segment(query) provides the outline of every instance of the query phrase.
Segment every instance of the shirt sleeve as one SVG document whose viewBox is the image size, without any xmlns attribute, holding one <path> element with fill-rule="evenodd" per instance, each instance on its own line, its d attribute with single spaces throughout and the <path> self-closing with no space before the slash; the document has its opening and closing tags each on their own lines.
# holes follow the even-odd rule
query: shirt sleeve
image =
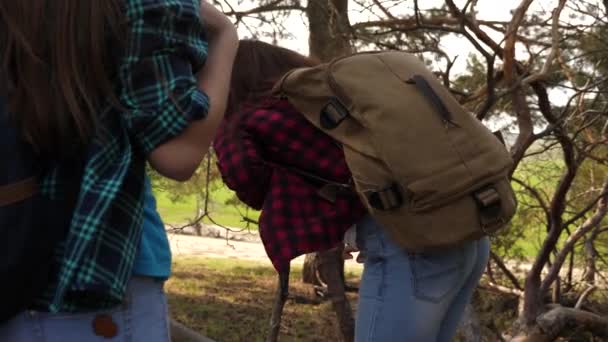
<svg viewBox="0 0 608 342">
<path fill-rule="evenodd" d="M 238 198 L 247 205 L 258 210 L 263 207 L 269 187 L 271 177 L 273 172 L 271 167 L 265 163 L 262 157 L 263 152 L 253 137 L 243 130 L 236 131 L 224 122 L 220 128 L 213 145 L 218 159 L 218 166 L 224 182 L 231 189 L 236 192 Z"/>
<path fill-rule="evenodd" d="M 126 8 L 126 14 L 128 21 L 128 39 L 125 52 L 119 72 L 121 86 L 120 99 L 128 132 L 134 142 L 146 155 L 160 145 L 181 133 L 194 120 L 204 119 L 210 106 L 208 96 L 199 90 L 195 74 L 205 62 L 208 47 L 201 20 L 199 0 L 128 0 Z"/>
</svg>

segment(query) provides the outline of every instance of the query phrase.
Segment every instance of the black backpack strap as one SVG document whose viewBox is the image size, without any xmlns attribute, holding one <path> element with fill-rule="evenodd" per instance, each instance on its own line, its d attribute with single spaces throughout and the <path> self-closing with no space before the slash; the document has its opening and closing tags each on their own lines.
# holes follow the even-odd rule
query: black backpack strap
<svg viewBox="0 0 608 342">
<path fill-rule="evenodd" d="M 454 120 L 452 115 L 444 103 L 439 96 L 433 89 L 426 79 L 421 75 L 414 75 L 411 79 L 406 82 L 409 84 L 413 84 L 421 93 L 434 107 L 437 112 L 440 116 L 442 120 L 446 122 L 451 124 L 455 124 Z"/>
<path fill-rule="evenodd" d="M 38 186 L 36 177 L 32 177 L 16 183 L 8 184 L 0 187 L 0 207 L 6 206 L 20 202 L 32 197 L 38 192 Z"/>
<path fill-rule="evenodd" d="M 343 193 L 354 194 L 356 193 L 353 185 L 344 183 L 335 182 L 297 168 L 268 161 L 264 161 L 265 164 L 271 167 L 290 171 L 301 176 L 310 183 L 318 188 L 318 194 L 323 198 L 333 203 L 337 200 L 337 195 Z"/>
</svg>

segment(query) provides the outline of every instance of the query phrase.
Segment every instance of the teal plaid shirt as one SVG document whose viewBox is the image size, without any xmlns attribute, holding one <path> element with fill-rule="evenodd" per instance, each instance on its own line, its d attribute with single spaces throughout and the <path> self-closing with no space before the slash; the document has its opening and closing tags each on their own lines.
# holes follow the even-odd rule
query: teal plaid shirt
<svg viewBox="0 0 608 342">
<path fill-rule="evenodd" d="M 199 0 L 125 0 L 125 13 L 128 23 L 128 42 L 120 61 L 119 78 L 119 94 L 123 109 L 109 108 L 103 113 L 97 133 L 88 149 L 78 199 L 67 237 L 56 253 L 55 279 L 43 297 L 37 300 L 35 307 L 55 312 L 74 312 L 113 307 L 123 301 L 132 270 L 142 229 L 143 197 L 146 156 L 156 147 L 182 132 L 191 121 L 204 118 L 209 106 L 207 95 L 198 90 L 194 72 L 202 67 L 207 55 L 207 47 L 199 11 Z M 52 197 L 58 196 L 69 172 L 57 167 L 43 181 L 43 192 Z"/>
</svg>

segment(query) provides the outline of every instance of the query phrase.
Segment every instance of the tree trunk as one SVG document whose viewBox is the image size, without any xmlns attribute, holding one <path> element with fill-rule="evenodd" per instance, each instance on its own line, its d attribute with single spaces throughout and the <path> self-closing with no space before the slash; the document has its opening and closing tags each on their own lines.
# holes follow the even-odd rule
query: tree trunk
<svg viewBox="0 0 608 342">
<path fill-rule="evenodd" d="M 352 53 L 351 37 L 352 38 L 351 28 L 348 16 L 348 0 L 308 0 L 307 13 L 310 33 L 309 40 L 310 55 L 315 57 L 323 61 L 329 61 L 334 58 Z"/>
<path fill-rule="evenodd" d="M 269 342 L 274 342 L 278 341 L 278 337 L 280 332 L 280 327 L 282 315 L 284 307 L 289 295 L 289 280 L 290 270 L 288 270 L 278 274 L 278 282 L 277 291 L 274 304 L 271 318 L 270 323 L 270 330 L 266 340 Z"/>
<path fill-rule="evenodd" d="M 323 286 L 323 284 L 319 278 L 318 270 L 317 269 L 317 265 L 318 253 L 310 253 L 305 256 L 304 264 L 302 271 L 302 279 L 303 283 L 308 284 L 315 286 Z"/>
<path fill-rule="evenodd" d="M 193 228 L 194 228 L 196 235 L 200 237 L 201 235 L 202 237 L 202 224 L 200 223 L 196 223 Z"/>
<path fill-rule="evenodd" d="M 594 243 L 599 231 L 600 231 L 598 226 L 584 242 L 585 260 L 585 272 L 583 278 L 584 281 L 590 284 L 595 284 L 596 273 L 597 271 L 596 262 L 597 256 L 597 252 L 595 248 Z"/>
<path fill-rule="evenodd" d="M 552 297 L 552 303 L 560 303 L 561 301 L 561 288 L 562 286 L 561 281 L 561 277 L 558 276 L 556 280 L 553 288 Z"/>
<path fill-rule="evenodd" d="M 305 262 L 303 269 L 303 282 L 314 286 L 316 294 L 325 298 L 329 298 L 336 313 L 341 333 L 345 341 L 352 341 L 354 337 L 354 321 L 352 311 L 349 303 L 346 297 L 346 287 L 344 275 L 344 260 L 342 256 L 343 247 L 341 246 L 331 250 L 317 253 L 311 253 L 306 255 Z"/>
<path fill-rule="evenodd" d="M 520 314 L 520 318 L 519 323 L 523 326 L 530 326 L 534 324 L 537 316 L 540 314 L 543 305 L 542 300 L 542 295 L 540 292 L 540 277 L 530 272 L 525 281 L 523 305 L 522 311 Z"/>
<path fill-rule="evenodd" d="M 342 248 L 337 248 L 326 252 L 319 253 L 318 258 L 318 268 L 321 278 L 326 281 L 327 285 L 329 299 L 331 300 L 333 308 L 336 313 L 341 333 L 345 342 L 349 342 L 354 341 L 354 322 L 353 315 L 350 304 L 345 294 L 345 286 L 343 272 L 343 266 L 344 262 L 342 256 Z"/>
<path fill-rule="evenodd" d="M 352 33 L 348 15 L 348 0 L 308 0 L 306 12 L 309 24 L 309 39 L 310 55 L 322 61 L 329 61 L 337 57 L 349 54 L 353 51 L 351 41 Z M 318 286 L 327 285 L 327 290 L 338 319 L 341 332 L 345 341 L 352 341 L 354 337 L 354 322 L 351 307 L 345 295 L 344 268 L 344 262 L 342 254 L 342 247 L 330 251 L 307 255 L 303 270 L 303 281 Z"/>
</svg>

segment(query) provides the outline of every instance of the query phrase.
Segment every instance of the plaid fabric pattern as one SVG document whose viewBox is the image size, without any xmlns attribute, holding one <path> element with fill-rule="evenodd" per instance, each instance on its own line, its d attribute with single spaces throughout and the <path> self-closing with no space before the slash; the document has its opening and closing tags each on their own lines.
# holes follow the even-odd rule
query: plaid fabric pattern
<svg viewBox="0 0 608 342">
<path fill-rule="evenodd" d="M 342 241 L 344 233 L 367 212 L 354 192 L 338 194 L 334 203 L 320 196 L 318 190 L 323 184 L 293 169 L 299 170 L 333 182 L 348 183 L 351 177 L 341 147 L 330 137 L 310 123 L 285 100 L 269 98 L 254 107 L 249 107 L 224 122 L 214 142 L 214 148 L 218 157 L 218 165 L 224 181 L 245 204 L 262 211 L 259 223 L 260 232 L 266 251 L 276 270 L 280 272 L 288 267 L 291 259 L 303 254 L 333 248 Z"/>
<path fill-rule="evenodd" d="M 126 0 L 124 12 L 129 26 L 127 46 L 121 57 L 118 73 L 120 98 L 123 108 L 119 109 L 108 107 L 102 115 L 97 133 L 88 149 L 77 204 L 67 236 L 56 254 L 56 277 L 45 295 L 37 300 L 36 307 L 55 312 L 75 312 L 84 310 L 108 308 L 122 302 L 131 273 L 142 230 L 143 192 L 146 156 L 154 148 L 182 132 L 192 120 L 201 119 L 206 115 L 209 103 L 207 96 L 199 91 L 193 72 L 202 66 L 207 56 L 207 46 L 199 13 L 200 5 L 198 0 Z M 48 196 L 59 197 L 67 172 L 58 165 L 44 180 L 42 190 Z"/>
</svg>

